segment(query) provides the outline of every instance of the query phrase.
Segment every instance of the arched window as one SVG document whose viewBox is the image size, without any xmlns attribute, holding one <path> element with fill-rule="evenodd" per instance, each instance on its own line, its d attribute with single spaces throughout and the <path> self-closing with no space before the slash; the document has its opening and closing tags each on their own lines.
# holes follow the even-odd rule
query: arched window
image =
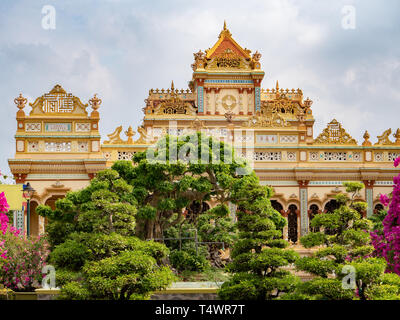
<svg viewBox="0 0 400 320">
<path fill-rule="evenodd" d="M 340 206 L 338 202 L 334 199 L 333 199 L 326 203 L 324 208 L 324 212 L 329 213 L 333 213 L 337 208 L 338 210 Z M 330 228 L 325 228 L 325 234 L 329 235 L 333 235 L 335 234 L 335 230 Z"/>
<path fill-rule="evenodd" d="M 276 200 L 271 200 L 271 204 L 274 209 L 280 213 L 282 212 L 283 208 L 283 206 Z M 282 240 L 284 238 L 283 235 L 283 228 L 279 230 L 282 232 L 282 237 L 281 235 Z"/>
<path fill-rule="evenodd" d="M 276 200 L 271 200 L 271 204 L 274 209 L 280 213 L 281 213 L 282 209 L 283 211 L 283 206 Z"/>
<path fill-rule="evenodd" d="M 334 199 L 331 200 L 325 204 L 324 211 L 325 212 L 329 213 L 333 213 L 334 211 L 335 210 L 339 208 L 340 207 L 338 202 Z"/>
<path fill-rule="evenodd" d="M 310 207 L 309 212 L 309 228 L 310 232 L 317 232 L 319 231 L 319 227 L 313 228 L 311 226 L 311 222 L 314 217 L 319 213 L 319 208 L 316 204 L 312 204 Z"/>
<path fill-rule="evenodd" d="M 294 242 L 292 243 L 296 243 L 298 239 L 298 230 L 297 217 L 297 213 L 296 213 L 298 209 L 297 206 L 292 204 L 292 205 L 289 206 L 288 221 L 288 240 Z"/>
<path fill-rule="evenodd" d="M 376 214 L 383 210 L 384 210 L 384 206 L 380 203 L 379 203 L 375 205 L 374 210 L 374 214 Z"/>
</svg>

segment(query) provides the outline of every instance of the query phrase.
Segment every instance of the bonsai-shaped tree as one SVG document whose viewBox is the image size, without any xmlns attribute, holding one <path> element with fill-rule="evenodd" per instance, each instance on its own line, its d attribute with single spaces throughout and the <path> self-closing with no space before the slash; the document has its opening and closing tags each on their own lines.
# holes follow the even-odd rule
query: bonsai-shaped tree
<svg viewBox="0 0 400 320">
<path fill-rule="evenodd" d="M 162 263 L 168 253 L 168 249 L 164 245 L 150 241 L 146 242 L 141 240 L 134 236 L 135 228 L 136 200 L 132 197 L 132 186 L 122 179 L 115 170 L 105 170 L 98 173 L 89 186 L 82 190 L 68 193 L 65 198 L 57 201 L 55 211 L 47 206 L 39 206 L 36 211 L 50 220 L 47 230 L 53 249 L 50 255 L 50 263 L 56 266 L 56 285 L 62 287 L 60 298 L 67 299 L 111 299 L 115 300 L 142 299 L 148 298 L 153 291 L 165 288 L 173 281 L 174 277 L 170 269 Z"/>
<path fill-rule="evenodd" d="M 200 203 L 212 199 L 217 206 L 238 202 L 232 195 L 232 185 L 244 175 L 251 171 L 243 162 L 236 159 L 233 148 L 224 143 L 198 132 L 194 134 L 177 137 L 167 135 L 159 140 L 153 148 L 149 148 L 146 152 L 136 153 L 133 158 L 134 167 L 130 161 L 117 161 L 112 168 L 118 172 L 127 182 L 133 186 L 133 194 L 139 206 L 137 217 L 137 234 L 145 239 L 162 238 L 165 230 L 183 222 L 185 209 L 195 202 Z"/>
<path fill-rule="evenodd" d="M 227 144 L 199 132 L 194 134 L 177 137 L 168 135 L 158 140 L 156 145 L 145 152 L 135 154 L 132 161 L 117 161 L 112 168 L 118 172 L 133 188 L 133 195 L 138 204 L 137 223 L 136 233 L 143 239 L 160 239 L 177 236 L 180 230 L 196 229 L 198 234 L 198 241 L 209 242 L 224 242 L 226 247 L 232 243 L 235 234 L 232 220 L 228 207 L 229 203 L 237 204 L 240 200 L 233 193 L 233 189 L 243 177 L 252 171 L 244 161 L 235 157 L 234 149 Z M 192 218 L 189 224 L 185 216 L 192 204 L 200 204 L 211 200 L 215 207 Z M 209 258 L 214 265 L 220 265 L 219 251 L 222 245 L 207 245 Z M 188 240 L 183 249 L 188 249 Z M 193 256 L 193 250 L 186 250 Z M 173 254 L 181 256 L 187 254 Z M 194 235 L 193 231 L 190 236 Z"/>
<path fill-rule="evenodd" d="M 270 187 L 260 185 L 258 177 L 253 173 L 242 178 L 235 186 L 233 190 L 233 196 L 240 200 L 238 204 L 239 208 L 237 225 L 239 232 L 239 239 L 234 245 L 232 253 L 232 262 L 225 268 L 233 275 L 231 279 L 223 284 L 218 292 L 220 298 L 226 300 L 244 299 L 249 300 L 261 300 L 278 298 L 282 293 L 293 291 L 299 279 L 288 271 L 281 269 L 297 260 L 297 253 L 292 250 L 284 250 L 288 245 L 287 241 L 280 239 L 282 235 L 281 230 L 285 225 L 286 221 L 278 212 L 273 209 L 269 200 L 272 195 L 272 191 Z"/>
<path fill-rule="evenodd" d="M 312 227 L 319 228 L 320 232 L 312 232 L 300 239 L 302 245 L 307 248 L 322 246 L 310 257 L 303 257 L 296 261 L 296 268 L 310 273 L 317 277 L 298 286 L 295 293 L 284 296 L 283 299 L 330 299 L 335 300 L 358 299 L 364 300 L 375 299 L 400 298 L 400 279 L 394 279 L 384 274 L 386 263 L 383 259 L 376 258 L 370 256 L 374 249 L 370 243 L 369 231 L 372 224 L 370 220 L 363 218 L 362 214 L 368 206 L 365 202 L 356 201 L 355 196 L 365 187 L 361 182 L 345 182 L 346 193 L 352 193 L 351 199 L 345 194 L 338 194 L 336 198 L 339 208 L 331 212 L 316 215 L 311 222 Z"/>
</svg>

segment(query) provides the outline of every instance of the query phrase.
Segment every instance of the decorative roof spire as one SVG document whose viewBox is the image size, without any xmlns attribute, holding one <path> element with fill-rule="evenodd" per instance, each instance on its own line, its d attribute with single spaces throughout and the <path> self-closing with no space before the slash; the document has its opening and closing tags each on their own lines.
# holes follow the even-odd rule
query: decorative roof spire
<svg viewBox="0 0 400 320">
<path fill-rule="evenodd" d="M 173 93 L 174 89 L 174 83 L 172 79 L 171 86 L 171 90 Z"/>
<path fill-rule="evenodd" d="M 276 90 L 278 93 L 279 89 L 279 83 L 277 79 L 276 84 Z"/>
<path fill-rule="evenodd" d="M 226 20 L 224 20 L 224 24 L 223 29 L 224 31 L 227 30 L 226 24 Z"/>
<path fill-rule="evenodd" d="M 15 97 L 14 102 L 21 111 L 25 106 L 26 102 L 27 104 L 27 99 L 22 96 L 22 93 L 20 93 L 20 94 L 16 99 Z"/>
</svg>

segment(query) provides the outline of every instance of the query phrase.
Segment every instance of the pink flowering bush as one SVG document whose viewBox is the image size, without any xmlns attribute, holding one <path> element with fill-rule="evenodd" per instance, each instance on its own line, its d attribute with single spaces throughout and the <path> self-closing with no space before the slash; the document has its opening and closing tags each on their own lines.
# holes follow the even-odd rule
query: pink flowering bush
<svg viewBox="0 0 400 320">
<path fill-rule="evenodd" d="M 385 258 L 388 264 L 387 271 L 396 273 L 396 274 L 400 275 L 400 174 L 393 179 L 394 185 L 391 199 L 386 195 L 382 195 L 380 198 L 381 202 L 385 207 L 389 206 L 387 214 L 383 222 L 383 232 L 375 231 L 371 232 L 371 237 L 372 243 L 375 249 L 375 255 Z M 395 160 L 394 165 L 397 168 L 400 164 L 400 157 Z"/>
<path fill-rule="evenodd" d="M 32 291 L 40 286 L 42 278 L 42 269 L 45 265 L 45 262 L 49 253 L 48 245 L 45 239 L 40 237 L 26 239 L 21 232 L 9 224 L 9 219 L 6 214 L 9 207 L 6 199 L 4 193 L 0 193 L 0 284 L 14 291 Z"/>
</svg>

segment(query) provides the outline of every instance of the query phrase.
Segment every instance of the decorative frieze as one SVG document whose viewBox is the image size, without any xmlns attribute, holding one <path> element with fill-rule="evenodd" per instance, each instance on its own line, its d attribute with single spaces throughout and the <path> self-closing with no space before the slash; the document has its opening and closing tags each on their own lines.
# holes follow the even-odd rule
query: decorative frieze
<svg viewBox="0 0 400 320">
<path fill-rule="evenodd" d="M 282 159 L 282 153 L 280 152 L 254 152 L 253 156 L 253 160 L 258 161 L 281 161 Z"/>
<path fill-rule="evenodd" d="M 133 155 L 137 152 L 118 151 L 118 160 L 132 160 Z"/>
<path fill-rule="evenodd" d="M 103 152 L 103 156 L 106 160 L 110 160 L 111 158 L 111 152 Z"/>
<path fill-rule="evenodd" d="M 167 130 L 167 134 L 175 136 L 180 136 L 184 134 L 184 129 L 180 128 L 179 129 L 177 128 L 168 128 Z"/>
<path fill-rule="evenodd" d="M 87 141 L 85 142 L 78 142 L 78 152 L 88 152 L 89 150 L 89 145 Z"/>
<path fill-rule="evenodd" d="M 256 143 L 265 144 L 276 144 L 278 140 L 277 135 L 267 135 L 257 134 L 256 137 Z"/>
<path fill-rule="evenodd" d="M 347 159 L 347 152 L 324 152 L 324 158 L 322 158 L 326 161 L 346 161 Z"/>
<path fill-rule="evenodd" d="M 380 162 L 384 160 L 383 157 L 383 153 L 381 152 L 377 152 L 375 153 L 374 154 L 374 161 L 376 162 Z"/>
<path fill-rule="evenodd" d="M 71 142 L 45 142 L 45 151 L 48 152 L 71 152 Z"/>
<path fill-rule="evenodd" d="M 287 152 L 287 160 L 290 161 L 297 161 L 297 153 L 295 152 Z"/>
<path fill-rule="evenodd" d="M 75 131 L 78 132 L 90 132 L 90 123 L 76 123 L 75 126 Z"/>
<path fill-rule="evenodd" d="M 361 152 L 353 152 L 352 157 L 354 162 L 355 161 L 359 161 L 363 160 L 361 158 Z"/>
<path fill-rule="evenodd" d="M 310 152 L 309 155 L 309 160 L 312 161 L 318 161 L 319 159 L 319 153 L 317 152 Z"/>
<path fill-rule="evenodd" d="M 41 123 L 26 123 L 25 126 L 25 131 L 28 132 L 41 132 Z"/>
<path fill-rule="evenodd" d="M 71 123 L 45 123 L 45 131 L 48 132 L 71 132 Z"/>
<path fill-rule="evenodd" d="M 400 157 L 400 153 L 393 152 L 389 152 L 388 155 L 388 161 L 393 162 L 399 157 Z"/>
<path fill-rule="evenodd" d="M 28 143 L 28 152 L 38 152 L 39 150 L 39 142 L 37 141 L 31 141 L 29 142 Z"/>
<path fill-rule="evenodd" d="M 296 135 L 281 135 L 280 138 L 280 143 L 287 144 L 294 143 L 298 143 L 298 136 Z"/>
</svg>

